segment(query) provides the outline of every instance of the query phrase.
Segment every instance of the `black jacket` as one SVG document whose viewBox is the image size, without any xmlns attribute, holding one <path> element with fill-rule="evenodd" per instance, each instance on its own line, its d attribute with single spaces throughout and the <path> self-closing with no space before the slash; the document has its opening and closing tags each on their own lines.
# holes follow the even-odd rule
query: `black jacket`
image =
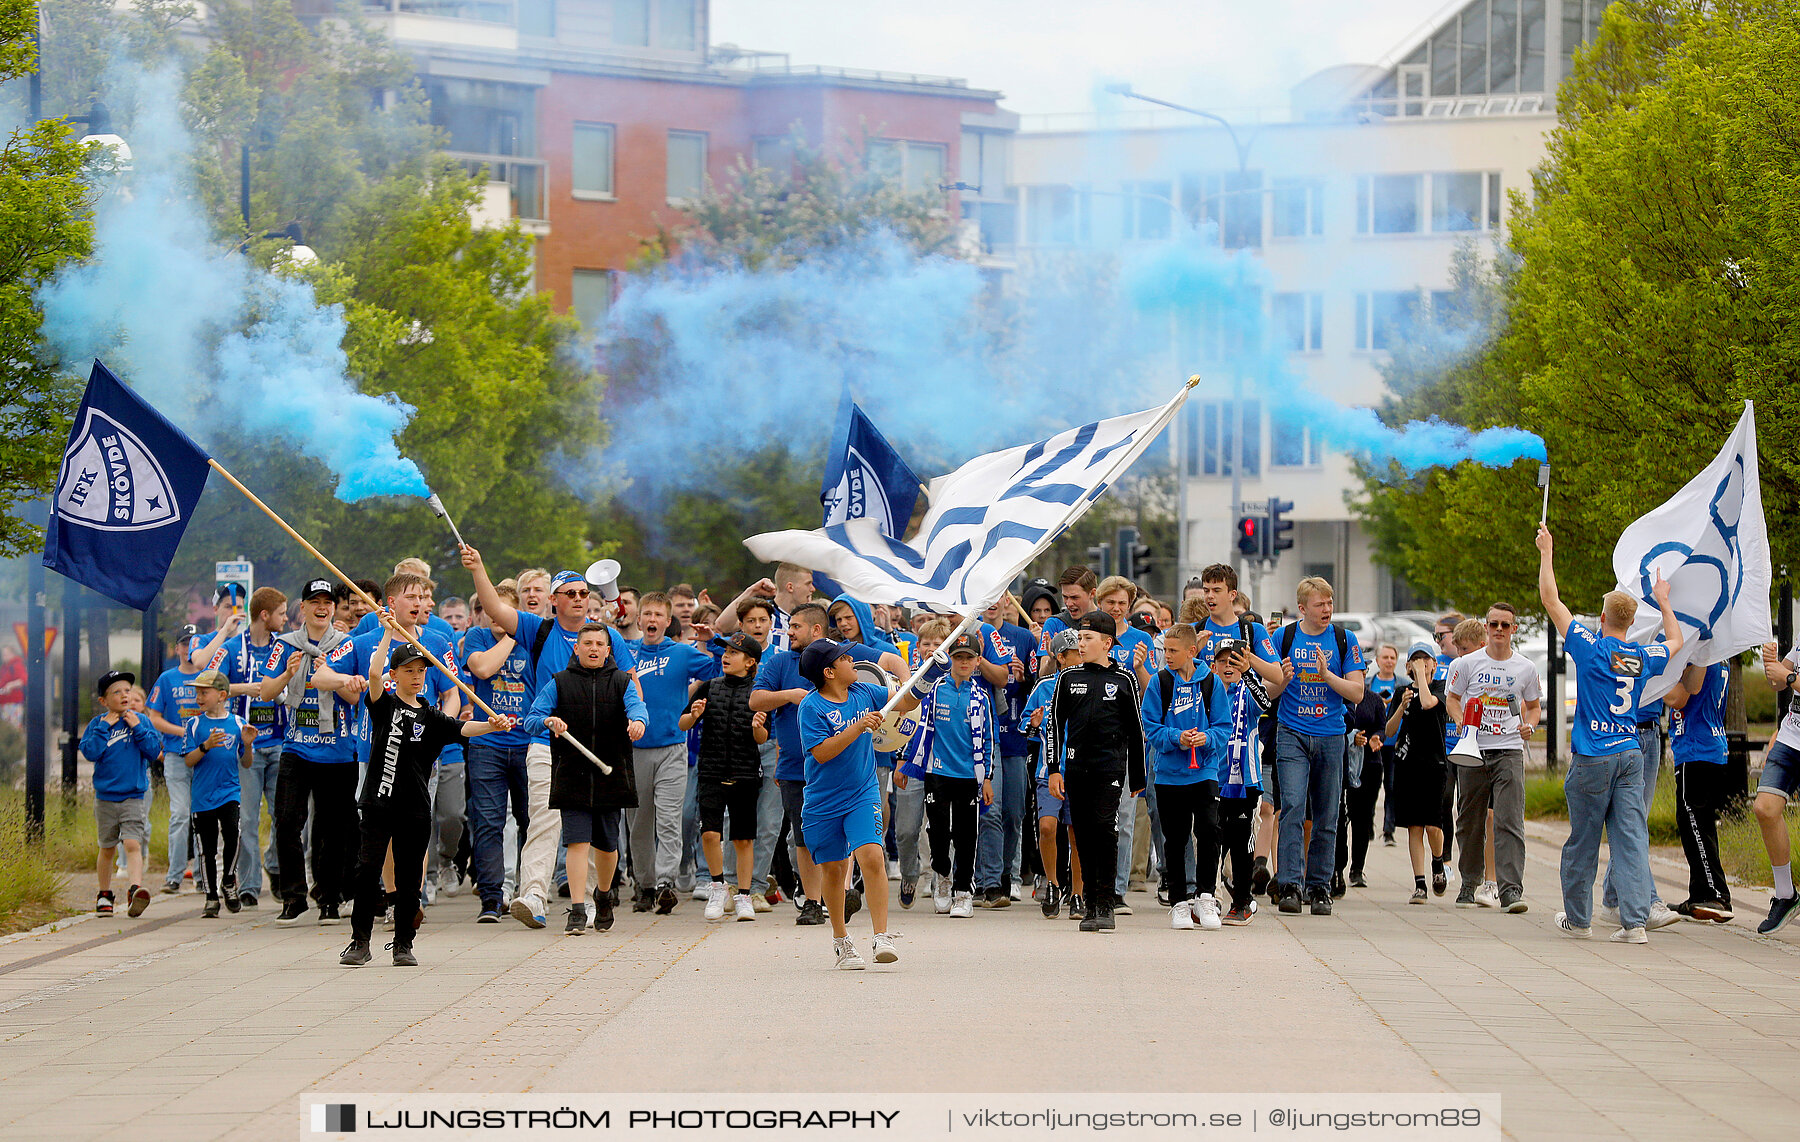
<svg viewBox="0 0 1800 1142">
<path fill-rule="evenodd" d="M 612 774 L 604 774 L 557 734 L 551 738 L 552 768 L 548 808 L 598 810 L 638 807 L 632 764 L 633 751 L 627 732 L 628 720 L 624 700 L 625 689 L 632 684 L 629 675 L 617 669 L 610 660 L 592 671 L 572 661 L 567 669 L 553 677 L 558 691 L 554 714 L 568 724 L 569 733 L 613 767 Z"/>
<path fill-rule="evenodd" d="M 1145 742 L 1140 713 L 1140 695 L 1134 673 L 1111 661 L 1104 665 L 1085 663 L 1059 673 L 1045 719 L 1044 734 L 1058 747 L 1047 751 L 1048 774 L 1071 770 L 1127 777 L 1130 791 L 1142 790 L 1146 784 Z"/>
<path fill-rule="evenodd" d="M 761 780 L 761 751 L 753 735 L 752 719 L 754 715 L 749 706 L 749 696 L 754 686 L 754 677 L 734 678 L 728 674 L 706 681 L 694 696 L 695 700 L 705 699 L 707 704 L 701 723 L 701 733 L 698 758 L 698 779 L 713 781 Z"/>
</svg>

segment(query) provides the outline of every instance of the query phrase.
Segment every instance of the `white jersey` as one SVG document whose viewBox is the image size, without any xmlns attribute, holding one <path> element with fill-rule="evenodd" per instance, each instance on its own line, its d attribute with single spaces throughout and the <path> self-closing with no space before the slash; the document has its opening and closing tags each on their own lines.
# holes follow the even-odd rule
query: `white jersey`
<svg viewBox="0 0 1800 1142">
<path fill-rule="evenodd" d="M 1483 750 L 1522 750 L 1524 745 L 1520 730 L 1524 705 L 1541 699 L 1540 679 L 1535 666 L 1526 658 L 1515 651 L 1510 659 L 1496 660 L 1485 647 L 1453 661 L 1446 690 L 1452 701 L 1465 712 L 1465 722 L 1472 720 L 1465 707 L 1465 703 L 1478 702 L 1477 745 Z"/>
<path fill-rule="evenodd" d="M 1800 751 L 1800 699 L 1790 703 L 1788 713 L 1779 726 L 1775 741 Z M 1783 658 L 1783 662 L 1800 672 L 1800 644 L 1798 644 Z"/>
</svg>

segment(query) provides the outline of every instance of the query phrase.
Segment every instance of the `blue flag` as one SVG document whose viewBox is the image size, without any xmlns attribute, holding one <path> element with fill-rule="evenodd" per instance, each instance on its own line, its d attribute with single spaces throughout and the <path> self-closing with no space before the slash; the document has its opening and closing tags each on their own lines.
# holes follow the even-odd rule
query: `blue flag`
<svg viewBox="0 0 1800 1142">
<path fill-rule="evenodd" d="M 127 606 L 144 610 L 157 594 L 209 475 L 209 456 L 96 360 L 72 427 L 52 501 L 43 565 Z"/>
<path fill-rule="evenodd" d="M 823 523 L 827 527 L 854 519 L 873 519 L 883 535 L 903 539 L 923 483 L 852 399 L 847 388 L 843 394 L 826 463 L 820 498 L 824 510 Z M 814 573 L 815 587 L 830 598 L 843 593 L 827 576 Z"/>
</svg>

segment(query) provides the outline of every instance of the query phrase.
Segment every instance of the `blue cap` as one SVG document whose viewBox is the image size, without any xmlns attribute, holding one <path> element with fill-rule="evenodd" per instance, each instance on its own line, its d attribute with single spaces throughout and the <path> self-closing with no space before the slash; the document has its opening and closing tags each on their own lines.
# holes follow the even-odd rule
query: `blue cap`
<svg viewBox="0 0 1800 1142">
<path fill-rule="evenodd" d="M 813 640 L 800 654 L 798 668 L 800 675 L 817 689 L 822 686 L 824 671 L 849 654 L 842 644 L 827 638 Z"/>
<path fill-rule="evenodd" d="M 562 570 L 557 573 L 552 581 L 550 590 L 553 594 L 564 586 L 574 583 L 586 584 L 585 576 L 581 573 L 571 570 Z"/>
</svg>

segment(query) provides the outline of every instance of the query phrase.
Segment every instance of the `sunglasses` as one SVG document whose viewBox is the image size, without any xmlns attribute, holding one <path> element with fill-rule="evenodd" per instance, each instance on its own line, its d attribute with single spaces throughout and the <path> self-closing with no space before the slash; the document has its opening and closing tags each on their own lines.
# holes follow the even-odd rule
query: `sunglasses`
<svg viewBox="0 0 1800 1142">
<path fill-rule="evenodd" d="M 556 592 L 556 594 L 573 599 L 584 599 L 589 597 L 590 591 L 584 589 L 579 590 L 563 591 Z"/>
<path fill-rule="evenodd" d="M 1512 629 L 1517 625 L 1513 622 L 1493 621 L 1486 621 L 1487 628 L 1491 630 L 1507 630 Z"/>
</svg>

